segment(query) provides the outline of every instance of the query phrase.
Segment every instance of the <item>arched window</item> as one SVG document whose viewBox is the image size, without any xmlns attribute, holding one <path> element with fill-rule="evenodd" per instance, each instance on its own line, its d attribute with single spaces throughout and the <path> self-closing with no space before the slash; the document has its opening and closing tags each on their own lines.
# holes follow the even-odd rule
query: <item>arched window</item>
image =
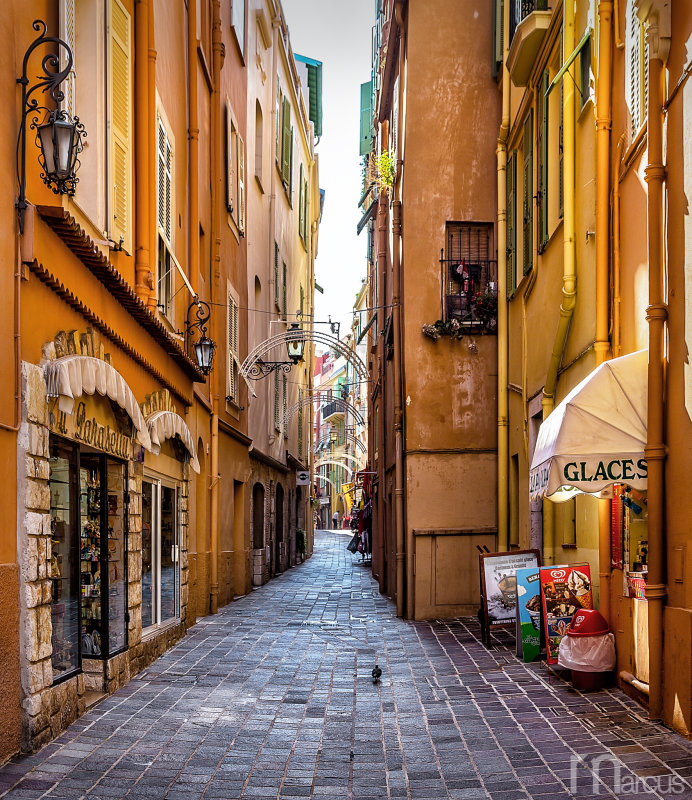
<svg viewBox="0 0 692 800">
<path fill-rule="evenodd" d="M 260 549 L 264 547 L 265 538 L 264 531 L 265 507 L 265 491 L 264 486 L 260 483 L 256 483 L 253 488 L 253 493 L 252 498 L 253 508 L 252 512 L 253 516 L 253 549 Z"/>
</svg>

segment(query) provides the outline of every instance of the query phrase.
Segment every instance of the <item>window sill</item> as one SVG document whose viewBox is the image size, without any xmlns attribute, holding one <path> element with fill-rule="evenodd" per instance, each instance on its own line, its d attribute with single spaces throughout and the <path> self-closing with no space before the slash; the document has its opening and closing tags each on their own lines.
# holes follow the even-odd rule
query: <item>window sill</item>
<svg viewBox="0 0 692 800">
<path fill-rule="evenodd" d="M 181 624 L 181 618 L 175 618 L 175 619 L 151 626 L 142 631 L 142 635 L 141 642 L 144 643 L 151 641 L 159 635 L 165 633 Z"/>
</svg>

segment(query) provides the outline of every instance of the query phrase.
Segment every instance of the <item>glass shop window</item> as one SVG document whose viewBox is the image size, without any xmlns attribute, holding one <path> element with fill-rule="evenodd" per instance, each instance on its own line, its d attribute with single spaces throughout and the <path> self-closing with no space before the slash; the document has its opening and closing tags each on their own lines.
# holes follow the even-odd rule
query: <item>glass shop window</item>
<svg viewBox="0 0 692 800">
<path fill-rule="evenodd" d="M 75 514 L 78 493 L 76 481 L 77 474 L 75 467 L 77 456 L 76 447 L 64 442 L 52 441 L 49 463 L 50 469 L 51 554 L 50 571 L 52 594 L 51 608 L 52 626 L 52 667 L 54 680 L 70 675 L 79 668 L 79 618 L 80 614 L 79 591 L 79 568 Z"/>
<path fill-rule="evenodd" d="M 127 566 L 126 468 L 125 464 L 94 452 L 83 452 L 76 446 L 53 437 L 51 441 L 50 472 L 52 546 L 51 550 L 53 679 L 64 677 L 79 669 L 81 657 L 107 658 L 127 648 Z"/>
<path fill-rule="evenodd" d="M 180 617 L 180 533 L 179 490 L 177 486 L 152 478 L 144 478 L 142 494 L 142 629 L 152 628 Z"/>
</svg>

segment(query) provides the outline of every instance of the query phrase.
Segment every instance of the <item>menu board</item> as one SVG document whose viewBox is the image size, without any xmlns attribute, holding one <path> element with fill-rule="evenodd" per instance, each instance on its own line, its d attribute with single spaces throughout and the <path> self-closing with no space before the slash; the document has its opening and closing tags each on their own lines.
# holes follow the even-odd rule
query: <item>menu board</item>
<svg viewBox="0 0 692 800">
<path fill-rule="evenodd" d="M 489 647 L 491 628 L 516 624 L 516 609 L 517 589 L 516 570 L 522 568 L 540 566 L 540 555 L 538 550 L 532 550 L 519 550 L 501 553 L 480 554 L 479 557 L 484 635 L 484 641 Z"/>
<path fill-rule="evenodd" d="M 540 568 L 540 583 L 548 664 L 558 663 L 558 653 L 560 641 L 566 633 L 575 612 L 581 609 L 593 609 L 590 568 L 588 563 L 572 565 L 561 565 Z"/>
<path fill-rule="evenodd" d="M 521 647 L 517 654 L 523 657 L 524 662 L 532 662 L 540 655 L 541 647 L 541 631 L 542 605 L 540 587 L 540 574 L 539 567 L 533 568 L 521 568 L 516 571 L 517 587 L 517 610 L 519 625 L 518 643 Z"/>
</svg>

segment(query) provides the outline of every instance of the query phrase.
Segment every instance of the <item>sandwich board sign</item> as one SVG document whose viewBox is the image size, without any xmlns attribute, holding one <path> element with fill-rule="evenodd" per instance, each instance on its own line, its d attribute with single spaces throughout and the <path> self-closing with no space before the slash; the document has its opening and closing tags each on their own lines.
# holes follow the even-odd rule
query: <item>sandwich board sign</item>
<svg viewBox="0 0 692 800">
<path fill-rule="evenodd" d="M 484 643 L 489 647 L 491 631 L 496 627 L 516 626 L 517 584 L 516 573 L 517 569 L 540 566 L 540 552 L 535 549 L 496 553 L 483 553 L 479 555 Z"/>
</svg>

